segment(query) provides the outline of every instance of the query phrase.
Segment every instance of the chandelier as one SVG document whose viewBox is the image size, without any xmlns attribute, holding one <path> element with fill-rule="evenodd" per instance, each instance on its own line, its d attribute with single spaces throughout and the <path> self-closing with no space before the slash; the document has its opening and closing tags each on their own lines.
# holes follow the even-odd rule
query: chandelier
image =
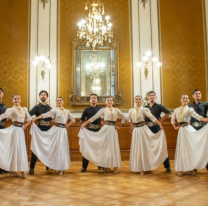
<svg viewBox="0 0 208 206">
<path fill-rule="evenodd" d="M 89 10 L 88 16 L 80 22 L 78 24 L 79 28 L 77 32 L 77 37 L 81 40 L 86 40 L 86 46 L 88 47 L 92 46 L 94 50 L 97 45 L 103 46 L 104 42 L 112 43 L 111 42 L 111 41 L 113 37 L 113 33 L 111 30 L 112 25 L 109 21 L 110 17 L 108 16 L 105 17 L 105 21 L 103 17 L 105 13 L 104 10 L 104 5 L 102 2 L 101 4 L 99 0 L 94 0 L 92 4 L 88 1 L 85 4 L 85 10 Z"/>
<path fill-rule="evenodd" d="M 141 67 L 143 62 L 143 64 L 145 64 L 144 74 L 146 79 L 147 79 L 148 73 L 149 63 L 153 62 L 157 64 L 156 65 L 157 67 L 161 67 L 162 63 L 161 65 L 161 62 L 157 61 L 157 57 L 155 57 L 155 55 L 150 52 L 152 51 L 147 51 L 145 56 L 143 53 L 143 58 L 139 60 L 138 61 L 136 65 L 137 67 Z"/>
</svg>

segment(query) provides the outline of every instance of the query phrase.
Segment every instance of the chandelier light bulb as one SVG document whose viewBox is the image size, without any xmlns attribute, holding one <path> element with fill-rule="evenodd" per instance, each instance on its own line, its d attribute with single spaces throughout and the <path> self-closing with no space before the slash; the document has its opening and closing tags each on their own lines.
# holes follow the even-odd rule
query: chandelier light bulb
<svg viewBox="0 0 208 206">
<path fill-rule="evenodd" d="M 35 59 L 35 61 L 38 61 L 36 62 L 40 61 L 40 57 L 38 56 L 36 56 Z"/>
<path fill-rule="evenodd" d="M 105 18 L 107 22 L 108 24 L 108 22 L 110 18 L 111 17 L 107 16 Z"/>
<path fill-rule="evenodd" d="M 147 51 L 146 54 L 148 57 L 151 56 L 151 51 Z"/>
<path fill-rule="evenodd" d="M 153 57 L 152 61 L 155 62 L 157 61 L 157 58 L 155 57 Z"/>
<path fill-rule="evenodd" d="M 162 63 L 161 65 L 161 62 L 157 62 L 156 65 L 157 67 L 161 67 Z"/>
<path fill-rule="evenodd" d="M 41 61 L 44 61 L 45 60 L 45 56 L 41 55 L 40 58 Z"/>
<path fill-rule="evenodd" d="M 138 67 L 141 67 L 142 65 L 142 63 L 140 61 L 136 63 L 137 68 Z"/>
<path fill-rule="evenodd" d="M 46 68 L 51 69 L 52 67 L 52 65 L 50 64 L 46 66 L 48 67 Z"/>
<path fill-rule="evenodd" d="M 143 61 L 147 62 L 146 61 L 148 60 L 148 57 L 147 56 L 143 56 Z"/>
<path fill-rule="evenodd" d="M 86 2 L 85 5 L 85 10 L 88 10 L 88 7 Z"/>
<path fill-rule="evenodd" d="M 38 63 L 35 59 L 32 63 L 34 66 L 38 65 Z"/>
<path fill-rule="evenodd" d="M 49 59 L 45 59 L 45 63 L 48 64 L 50 64 L 50 60 Z"/>
</svg>

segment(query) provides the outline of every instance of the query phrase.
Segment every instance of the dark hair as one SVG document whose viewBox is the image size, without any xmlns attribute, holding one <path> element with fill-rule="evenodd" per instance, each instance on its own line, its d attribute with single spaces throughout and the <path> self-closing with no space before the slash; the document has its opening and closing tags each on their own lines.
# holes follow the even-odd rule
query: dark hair
<svg viewBox="0 0 208 206">
<path fill-rule="evenodd" d="M 89 98 L 91 98 L 92 95 L 93 97 L 93 95 L 97 97 L 98 100 L 98 95 L 93 93 L 92 93 Z"/>
<path fill-rule="evenodd" d="M 12 100 L 15 96 L 19 96 L 19 97 L 21 100 L 21 96 L 17 94 L 15 94 L 12 96 Z"/>
<path fill-rule="evenodd" d="M 106 96 L 106 100 L 110 98 L 114 101 L 114 98 L 112 96 L 108 96 L 107 98 Z"/>
<path fill-rule="evenodd" d="M 199 89 L 195 89 L 192 93 L 193 96 L 195 92 L 200 91 Z"/>
<path fill-rule="evenodd" d="M 62 100 L 64 99 L 60 96 L 59 96 L 55 99 L 58 100 L 56 99 L 61 98 Z"/>
<path fill-rule="evenodd" d="M 1 91 L 4 92 L 2 88 L 0 88 Z"/>
<path fill-rule="evenodd" d="M 133 98 L 135 99 L 137 97 L 141 97 L 142 99 L 142 96 L 141 95 L 137 95 Z"/>
<path fill-rule="evenodd" d="M 39 96 L 43 93 L 45 93 L 47 96 L 48 98 L 48 92 L 46 90 L 42 90 L 39 92 Z"/>
<path fill-rule="evenodd" d="M 154 93 L 155 95 L 157 94 L 153 91 L 149 91 L 148 94 L 149 97 L 149 94 Z"/>
</svg>

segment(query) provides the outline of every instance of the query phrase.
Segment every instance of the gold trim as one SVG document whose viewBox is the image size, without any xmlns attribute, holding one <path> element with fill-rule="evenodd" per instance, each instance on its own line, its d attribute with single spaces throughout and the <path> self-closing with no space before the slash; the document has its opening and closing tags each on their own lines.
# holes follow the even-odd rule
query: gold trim
<svg viewBox="0 0 208 206">
<path fill-rule="evenodd" d="M 28 17 L 28 55 L 27 70 L 28 71 L 27 78 L 27 109 L 28 107 L 30 111 L 30 50 L 31 34 L 31 0 L 29 0 L 28 10 L 29 8 Z"/>
<path fill-rule="evenodd" d="M 207 49 L 208 51 L 208 47 L 207 44 L 208 46 L 207 32 L 207 28 L 206 23 L 207 23 L 206 19 L 206 15 L 205 0 L 200 1 L 202 2 L 202 7 L 203 23 L 204 39 L 204 43 L 205 59 L 205 72 L 206 76 L 205 74 L 206 84 L 206 101 L 208 101 L 208 61 L 207 57 L 208 53 Z"/>
<path fill-rule="evenodd" d="M 81 94 L 81 92 L 79 96 L 77 96 L 76 75 L 76 56 L 77 50 L 80 50 L 81 51 L 81 47 L 86 45 L 86 40 L 84 40 L 74 39 L 72 42 L 72 86 L 70 90 L 69 91 L 70 93 L 68 101 L 71 106 L 85 106 L 89 104 L 85 97 L 81 96 Z M 114 49 L 114 76 L 115 90 L 114 105 L 121 105 L 123 102 L 123 98 L 121 92 L 121 91 L 119 88 L 119 41 L 114 39 L 113 39 L 111 43 L 106 43 L 105 42 L 104 47 L 108 46 L 109 47 L 106 51 L 110 51 Z M 98 105 L 105 105 L 105 102 L 100 101 L 99 103 L 98 101 Z M 81 53 L 80 54 L 80 62 L 81 60 Z M 105 96 L 100 96 L 100 98 L 104 97 Z M 80 82 L 80 87 L 81 85 L 81 80 Z M 80 77 L 81 79 L 81 74 Z"/>
<path fill-rule="evenodd" d="M 60 51 L 60 0 L 57 0 L 57 96 L 60 96 L 60 90 L 59 92 L 60 88 L 60 53 L 59 55 Z"/>
<path fill-rule="evenodd" d="M 133 61 L 133 41 L 132 22 L 133 24 L 132 17 L 132 5 L 131 0 L 128 0 L 129 4 L 129 28 L 130 44 L 130 61 L 131 77 L 131 107 L 134 107 L 134 76 Z"/>
<path fill-rule="evenodd" d="M 160 0 L 157 0 L 157 6 L 158 22 L 158 34 L 159 50 L 159 61 L 162 62 L 162 53 L 161 38 L 161 27 L 160 12 Z M 160 70 L 160 99 L 162 105 L 163 103 L 163 81 L 162 66 L 164 65 L 161 65 Z"/>
<path fill-rule="evenodd" d="M 138 37 L 139 41 L 139 59 L 141 59 L 141 46 L 140 35 L 141 37 L 140 30 L 140 16 L 139 7 L 139 3 L 138 5 L 138 28 L 139 32 L 138 30 L 139 38 Z M 140 95 L 142 95 L 142 76 L 141 78 L 142 71 L 142 67 L 138 68 L 140 69 Z"/>
</svg>

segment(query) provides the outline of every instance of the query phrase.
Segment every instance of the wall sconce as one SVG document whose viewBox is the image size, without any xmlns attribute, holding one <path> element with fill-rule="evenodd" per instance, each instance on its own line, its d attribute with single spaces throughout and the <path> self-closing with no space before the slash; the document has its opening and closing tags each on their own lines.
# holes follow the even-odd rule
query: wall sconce
<svg viewBox="0 0 208 206">
<path fill-rule="evenodd" d="M 151 62 L 155 62 L 157 67 L 160 67 L 161 66 L 161 62 L 159 62 L 157 61 L 157 57 L 155 57 L 155 55 L 150 52 L 152 51 L 147 51 L 145 56 L 143 53 L 143 58 L 139 60 L 138 61 L 136 65 L 137 67 L 141 67 L 144 62 L 145 66 L 144 73 L 146 80 L 148 75 L 148 69 L 150 61 Z"/>
<path fill-rule="evenodd" d="M 43 55 L 39 55 L 37 56 L 36 56 L 34 61 L 32 62 L 34 66 L 38 66 L 36 65 L 41 64 L 41 75 L 44 82 L 45 71 L 45 67 L 47 67 L 49 69 L 51 69 L 52 68 L 51 61 Z"/>
</svg>

